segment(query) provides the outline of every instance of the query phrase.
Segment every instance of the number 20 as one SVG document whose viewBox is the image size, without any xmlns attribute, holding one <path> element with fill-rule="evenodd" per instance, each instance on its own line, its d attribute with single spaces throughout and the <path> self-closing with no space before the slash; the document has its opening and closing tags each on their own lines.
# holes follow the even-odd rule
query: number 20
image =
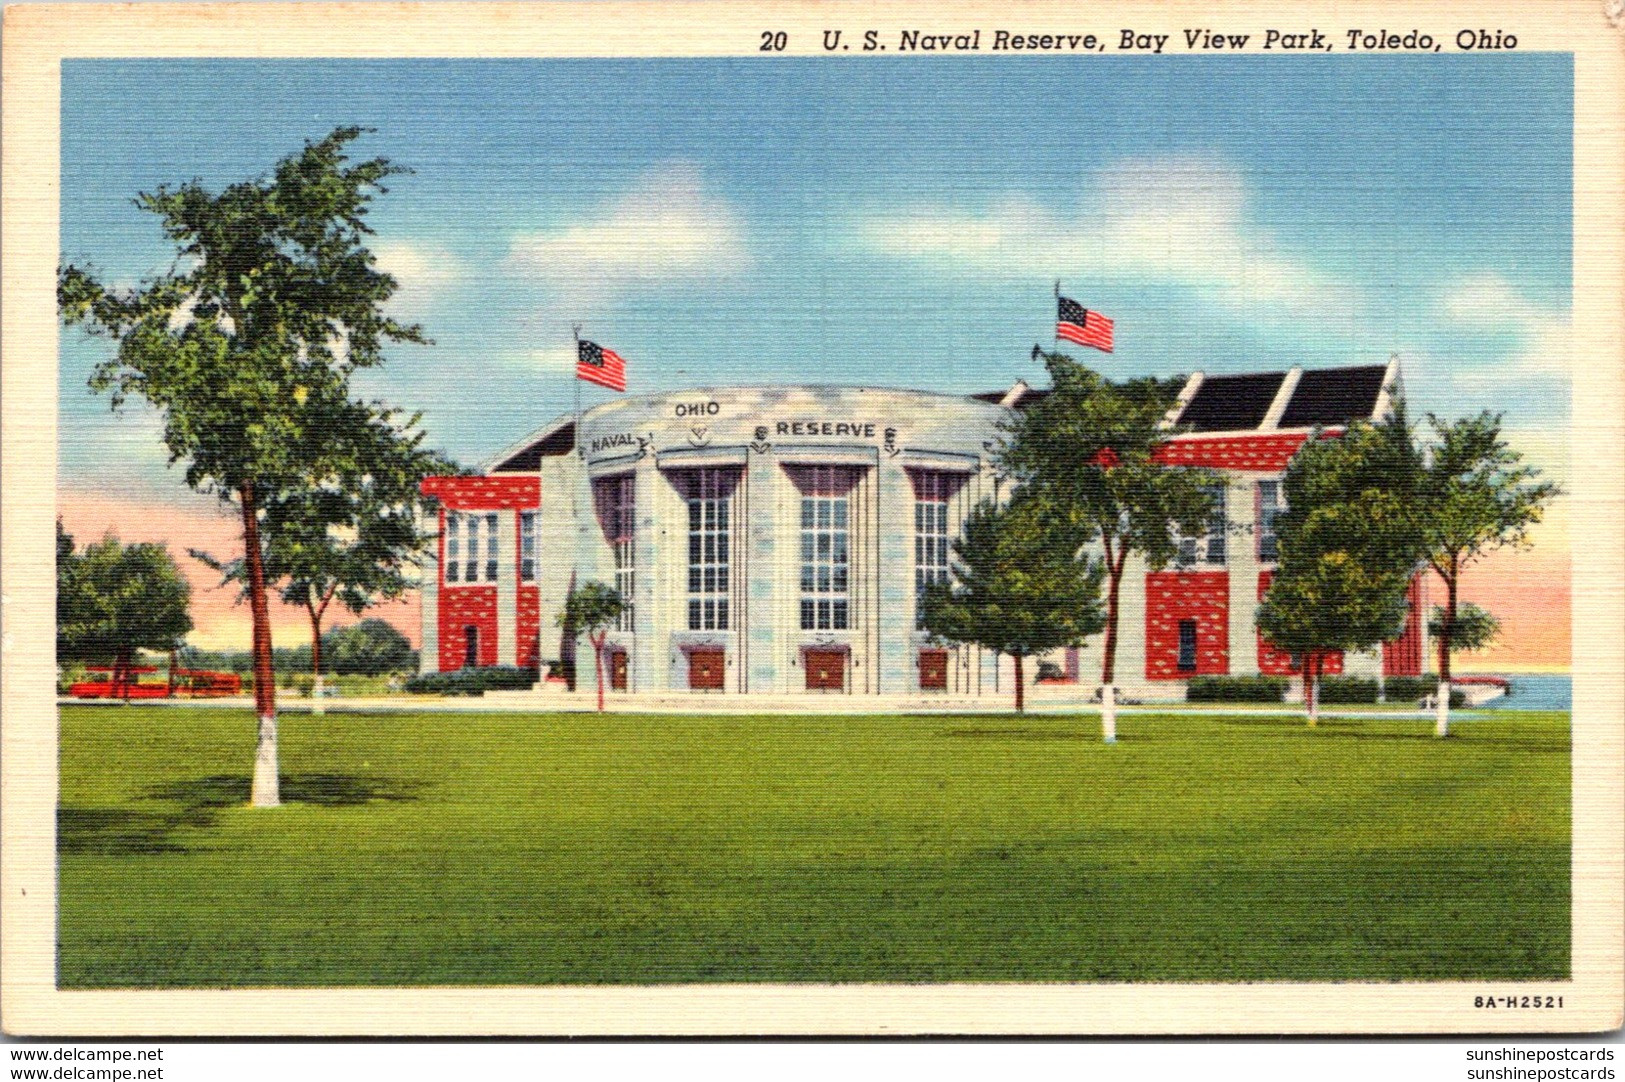
<svg viewBox="0 0 1625 1082">
<path fill-rule="evenodd" d="M 774 32 L 765 30 L 761 35 L 761 43 L 759 51 L 768 52 L 782 52 L 787 47 L 787 33 L 783 31 Z"/>
</svg>

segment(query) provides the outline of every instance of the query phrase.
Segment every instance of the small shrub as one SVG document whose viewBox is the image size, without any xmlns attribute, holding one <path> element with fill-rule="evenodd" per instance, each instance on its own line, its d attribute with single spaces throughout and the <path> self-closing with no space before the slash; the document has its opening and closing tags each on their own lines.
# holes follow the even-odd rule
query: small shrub
<svg viewBox="0 0 1625 1082">
<path fill-rule="evenodd" d="M 481 695 L 488 690 L 524 690 L 533 687 L 537 679 L 536 670 L 507 666 L 491 666 L 455 670 L 450 672 L 421 674 L 414 676 L 405 683 L 404 690 L 410 693 L 452 695 Z"/>
<path fill-rule="evenodd" d="M 1435 695 L 1437 691 L 1437 678 L 1429 676 L 1392 676 L 1385 679 L 1385 695 L 1388 702 L 1420 701 L 1421 699 Z M 1459 689 L 1452 688 L 1451 707 L 1457 707 L 1465 704 L 1465 692 Z"/>
<path fill-rule="evenodd" d="M 1320 680 L 1320 703 L 1325 704 L 1375 704 L 1377 700 L 1377 685 L 1376 680 L 1341 676 L 1328 676 Z"/>
<path fill-rule="evenodd" d="M 1221 702 L 1280 703 L 1283 699 L 1289 682 L 1283 677 L 1261 676 L 1204 676 L 1191 678 L 1187 687 L 1187 702 Z"/>
</svg>

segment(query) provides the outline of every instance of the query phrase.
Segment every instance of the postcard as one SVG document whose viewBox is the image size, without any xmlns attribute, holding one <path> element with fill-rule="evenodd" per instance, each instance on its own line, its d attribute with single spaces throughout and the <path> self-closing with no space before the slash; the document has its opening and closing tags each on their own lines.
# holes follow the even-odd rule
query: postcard
<svg viewBox="0 0 1625 1082">
<path fill-rule="evenodd" d="M 1599 0 L 1547 5 L 646 3 L 13 5 L 4 33 L 3 1027 L 18 1035 L 779 1035 L 1597 1032 L 1621 1025 L 1622 993 L 1622 249 L 1625 17 Z"/>
</svg>

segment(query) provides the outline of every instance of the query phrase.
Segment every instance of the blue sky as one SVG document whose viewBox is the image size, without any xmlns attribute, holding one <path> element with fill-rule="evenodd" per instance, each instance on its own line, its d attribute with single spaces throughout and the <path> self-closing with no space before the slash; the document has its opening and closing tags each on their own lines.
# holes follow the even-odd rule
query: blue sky
<svg viewBox="0 0 1625 1082">
<path fill-rule="evenodd" d="M 570 323 L 627 357 L 635 392 L 711 383 L 822 382 L 987 390 L 1042 376 L 1027 354 L 1053 332 L 1052 284 L 1117 320 L 1117 353 L 1082 358 L 1119 376 L 1371 363 L 1400 352 L 1413 406 L 1448 413 L 1504 408 L 1515 428 L 1561 428 L 1567 424 L 1571 274 L 1572 61 L 1563 54 L 1372 57 L 783 59 L 508 61 L 67 61 L 62 70 L 62 252 L 126 283 L 166 268 L 172 256 L 153 219 L 129 204 L 135 192 L 196 176 L 217 187 L 253 174 L 339 124 L 373 126 L 356 151 L 410 165 L 373 212 L 379 260 L 402 280 L 398 312 L 423 323 L 436 344 L 397 347 L 366 390 L 423 414 L 432 442 L 472 465 L 572 404 Z M 61 343 L 62 482 L 96 479 L 155 496 L 177 489 L 148 416 L 113 418 L 84 382 L 105 344 L 67 331 Z"/>
</svg>

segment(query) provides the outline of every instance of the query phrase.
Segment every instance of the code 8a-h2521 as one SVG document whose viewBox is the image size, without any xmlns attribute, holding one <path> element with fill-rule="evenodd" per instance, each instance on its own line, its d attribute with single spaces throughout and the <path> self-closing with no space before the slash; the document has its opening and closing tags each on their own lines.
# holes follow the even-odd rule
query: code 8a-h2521
<svg viewBox="0 0 1625 1082">
<path fill-rule="evenodd" d="M 1499 1009 L 1535 1009 L 1560 1008 L 1564 1007 L 1563 996 L 1518 995 L 1498 996 L 1474 996 L 1474 1008 Z"/>
</svg>

